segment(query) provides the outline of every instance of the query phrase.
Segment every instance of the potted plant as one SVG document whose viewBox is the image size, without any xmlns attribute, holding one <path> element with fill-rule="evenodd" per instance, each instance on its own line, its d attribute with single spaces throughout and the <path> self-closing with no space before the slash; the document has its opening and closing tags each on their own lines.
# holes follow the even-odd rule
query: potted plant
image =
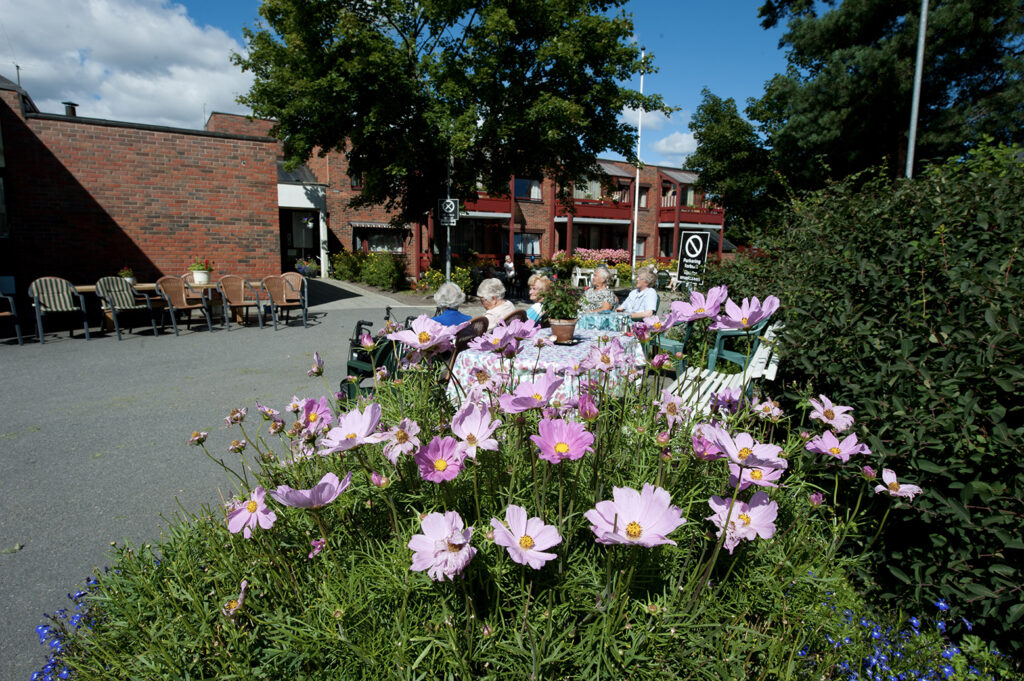
<svg viewBox="0 0 1024 681">
<path fill-rule="evenodd" d="M 564 277 L 555 280 L 542 297 L 543 311 L 549 322 L 556 342 L 567 342 L 572 340 L 578 317 L 581 295 L 580 290 L 572 286 L 570 281 Z"/>
<path fill-rule="evenodd" d="M 319 273 L 319 264 L 316 259 L 311 257 L 307 259 L 298 259 L 295 264 L 296 271 L 308 277 L 316 277 Z"/>
<path fill-rule="evenodd" d="M 118 271 L 118 276 L 119 276 L 127 281 L 130 285 L 134 285 L 136 283 L 136 279 L 133 270 L 127 265 Z"/>
<path fill-rule="evenodd" d="M 210 280 L 210 273 L 215 270 L 213 263 L 208 259 L 204 259 L 197 257 L 187 268 L 193 272 L 193 282 L 199 284 L 207 284 Z"/>
</svg>

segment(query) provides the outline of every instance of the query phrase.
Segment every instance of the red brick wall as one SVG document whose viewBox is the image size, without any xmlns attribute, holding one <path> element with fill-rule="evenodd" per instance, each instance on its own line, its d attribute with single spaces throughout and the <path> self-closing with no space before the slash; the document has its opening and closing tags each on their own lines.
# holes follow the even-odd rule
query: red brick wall
<svg viewBox="0 0 1024 681">
<path fill-rule="evenodd" d="M 242 115 L 212 112 L 205 126 L 206 131 L 242 136 L 251 136 L 264 137 L 269 136 L 270 129 L 274 126 L 274 121 L 262 119 L 251 119 Z"/>
<path fill-rule="evenodd" d="M 144 282 L 165 274 L 180 275 L 196 255 L 216 261 L 217 274 L 231 273 L 253 278 L 281 270 L 275 164 L 276 142 L 49 115 L 29 115 L 23 120 L 4 91 L 4 106 L 0 106 L 7 162 L 6 183 L 11 231 L 10 247 L 20 289 L 37 276 L 58 275 L 86 285 L 128 264 Z"/>
</svg>

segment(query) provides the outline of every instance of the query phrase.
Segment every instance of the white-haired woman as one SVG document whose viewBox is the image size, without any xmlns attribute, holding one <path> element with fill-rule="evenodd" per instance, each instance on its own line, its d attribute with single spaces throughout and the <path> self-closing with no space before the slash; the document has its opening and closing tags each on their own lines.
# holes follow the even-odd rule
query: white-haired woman
<svg viewBox="0 0 1024 681">
<path fill-rule="evenodd" d="M 637 273 L 637 281 L 636 288 L 632 290 L 622 305 L 616 311 L 630 313 L 631 318 L 635 320 L 641 320 L 654 314 L 658 306 L 658 295 L 654 288 L 658 277 L 648 269 L 642 268 Z"/>
<path fill-rule="evenodd" d="M 618 298 L 609 287 L 611 276 L 610 270 L 604 264 L 596 267 L 592 276 L 591 286 L 584 291 L 584 310 L 588 312 L 596 312 L 609 311 L 618 305 Z"/>
<path fill-rule="evenodd" d="M 485 311 L 484 315 L 488 320 L 488 330 L 492 329 L 504 318 L 515 311 L 515 306 L 504 298 L 506 291 L 505 287 L 498 278 L 489 278 L 482 281 L 478 287 L 476 294 L 480 299 Z"/>
<path fill-rule="evenodd" d="M 454 326 L 470 320 L 469 316 L 459 311 L 458 307 L 465 302 L 465 294 L 458 285 L 452 282 L 444 282 L 434 294 L 434 301 L 441 312 L 431 319 L 447 326 Z"/>
</svg>

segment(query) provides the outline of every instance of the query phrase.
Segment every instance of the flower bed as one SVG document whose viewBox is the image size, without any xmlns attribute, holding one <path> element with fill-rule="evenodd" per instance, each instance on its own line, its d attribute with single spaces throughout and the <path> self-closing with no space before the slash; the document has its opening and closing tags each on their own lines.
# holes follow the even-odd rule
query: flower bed
<svg viewBox="0 0 1024 681">
<path fill-rule="evenodd" d="M 397 376 L 378 375 L 373 396 L 343 404 L 324 379 L 328 397 L 294 397 L 280 411 L 269 406 L 237 407 L 223 420 L 227 432 L 195 431 L 188 441 L 218 463 L 237 486 L 237 495 L 222 506 L 181 513 L 158 546 L 118 547 L 113 568 L 98 575 L 75 597 L 77 621 L 58 616 L 38 632 L 54 653 L 45 675 L 86 679 L 191 678 L 683 678 L 824 677 L 837 668 L 875 669 L 862 660 L 877 641 L 848 634 L 849 620 L 833 613 L 865 608 L 844 577 L 858 562 L 840 551 L 847 536 L 879 529 L 864 526 L 859 504 L 883 499 L 901 513 L 915 490 L 886 469 L 881 486 L 864 463 L 873 455 L 851 432 L 852 412 L 820 395 L 809 415 L 821 434 L 802 438 L 772 401 L 746 402 L 741 393 L 716 396 L 712 414 L 656 387 L 650 366 L 632 367 L 640 379 L 623 395 L 607 391 L 606 371 L 626 357 L 609 338 L 569 377 L 544 376 L 531 385 L 502 375 L 477 375 L 460 406 L 449 404 L 438 376 L 457 327 L 442 327 L 423 316 L 408 329 L 384 328 L 377 342 L 396 341 L 405 347 Z M 777 300 L 731 302 L 722 288 L 675 305 L 667 319 L 648 319 L 634 331 L 645 345 L 679 321 L 745 327 L 775 312 Z M 475 346 L 511 356 L 521 343 L 537 343 L 535 324 L 515 321 L 477 339 Z M 931 629 L 907 645 L 906 664 L 885 652 L 887 667 L 939 663 L 944 647 L 939 633 Z M 812 487 L 806 473 L 824 466 L 834 472 L 837 486 L 859 487 L 857 509 L 835 508 L 835 490 Z M 554 404 L 550 398 L 562 380 L 575 382 L 579 399 Z M 998 658 L 977 645 L 972 663 L 997 666 Z M 309 376 L 324 377 L 325 361 L 316 353 Z M 967 660 L 959 648 L 949 659 Z"/>
</svg>

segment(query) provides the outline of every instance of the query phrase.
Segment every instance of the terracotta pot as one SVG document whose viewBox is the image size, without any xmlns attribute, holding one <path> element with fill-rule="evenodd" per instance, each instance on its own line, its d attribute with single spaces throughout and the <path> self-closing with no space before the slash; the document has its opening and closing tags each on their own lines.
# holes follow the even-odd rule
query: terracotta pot
<svg viewBox="0 0 1024 681">
<path fill-rule="evenodd" d="M 577 319 L 561 320 L 555 320 L 553 319 L 549 321 L 551 330 L 556 342 L 567 342 L 572 340 L 577 322 Z"/>
</svg>

